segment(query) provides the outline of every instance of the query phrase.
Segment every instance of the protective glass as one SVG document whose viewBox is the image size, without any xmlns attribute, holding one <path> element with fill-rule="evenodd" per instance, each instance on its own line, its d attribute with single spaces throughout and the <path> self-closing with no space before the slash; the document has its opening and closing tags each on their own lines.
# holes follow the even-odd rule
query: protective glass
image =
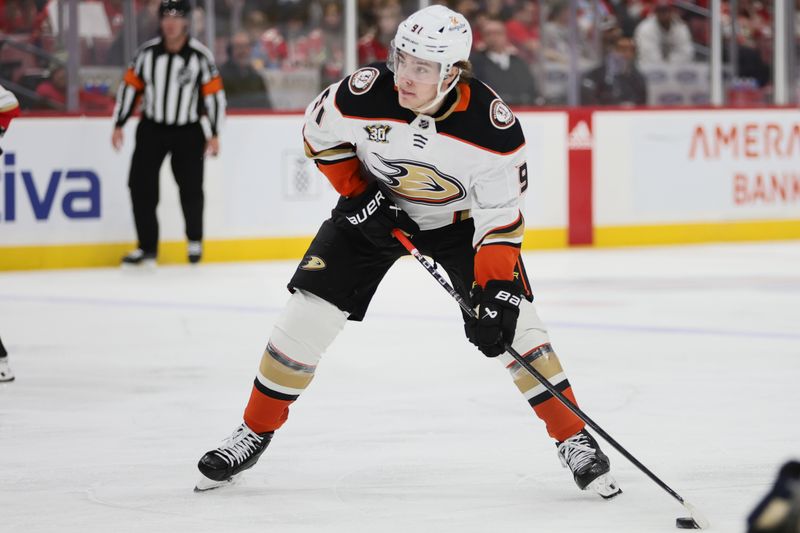
<svg viewBox="0 0 800 533">
<path fill-rule="evenodd" d="M 390 70 L 395 73 L 397 79 L 401 78 L 411 80 L 417 83 L 433 84 L 434 85 L 439 83 L 441 79 L 442 64 L 438 62 L 425 60 L 404 52 L 396 50 L 392 40 L 389 56 L 387 60 L 387 64 Z"/>
</svg>

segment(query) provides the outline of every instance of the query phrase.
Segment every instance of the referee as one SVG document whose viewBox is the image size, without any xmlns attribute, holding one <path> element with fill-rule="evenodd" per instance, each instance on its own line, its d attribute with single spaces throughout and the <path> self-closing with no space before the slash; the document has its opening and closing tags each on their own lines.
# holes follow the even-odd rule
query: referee
<svg viewBox="0 0 800 533">
<path fill-rule="evenodd" d="M 159 170 L 167 154 L 171 154 L 171 167 L 178 186 L 188 242 L 188 261 L 198 263 L 202 256 L 203 218 L 204 195 L 202 186 L 205 154 L 216 156 L 219 150 L 218 131 L 225 113 L 225 96 L 221 80 L 210 51 L 188 33 L 188 16 L 191 8 L 187 0 L 162 0 L 159 8 L 160 36 L 143 44 L 132 61 L 119 87 L 114 114 L 115 126 L 112 137 L 112 146 L 119 151 L 123 142 L 123 126 L 141 99 L 142 118 L 136 131 L 136 144 L 130 167 L 129 184 L 139 247 L 122 258 L 123 265 L 154 265 L 157 257 L 158 239 L 158 224 L 156 209 L 159 199 Z M 209 131 L 207 136 L 200 121 L 205 116 Z"/>
</svg>

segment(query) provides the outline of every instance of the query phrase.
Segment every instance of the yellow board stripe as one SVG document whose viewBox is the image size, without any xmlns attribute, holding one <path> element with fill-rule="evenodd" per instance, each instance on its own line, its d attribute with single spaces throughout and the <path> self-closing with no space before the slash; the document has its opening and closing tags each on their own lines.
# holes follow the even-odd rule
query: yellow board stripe
<svg viewBox="0 0 800 533">
<path fill-rule="evenodd" d="M 0 270 L 22 270 L 68 268 L 107 267 L 119 265 L 121 258 L 136 246 L 132 243 L 99 243 L 92 244 L 7 247 L 0 247 Z M 301 257 L 311 242 L 312 237 L 277 237 L 275 238 L 227 240 L 209 240 L 204 243 L 203 260 L 209 262 L 296 259 Z M 159 264 L 187 264 L 186 243 L 181 241 L 159 243 Z"/>
<path fill-rule="evenodd" d="M 554 228 L 550 229 L 526 229 L 524 233 L 522 248 L 527 250 L 542 249 L 565 248 L 568 246 L 568 233 L 566 228 Z"/>
<path fill-rule="evenodd" d="M 134 243 L 98 243 L 86 244 L 0 247 L 0 271 L 73 268 L 107 267 L 119 265 L 121 257 L 135 247 Z M 254 239 L 208 240 L 204 243 L 203 262 L 221 262 L 263 260 L 301 259 L 311 242 L 312 236 L 306 237 L 279 237 Z M 567 238 L 566 229 L 549 229 L 547 230 L 528 230 L 526 233 L 527 249 L 562 248 L 566 246 Z M 160 242 L 158 264 L 183 264 L 187 262 L 186 253 L 186 243 L 181 241 Z"/>
<path fill-rule="evenodd" d="M 597 227 L 594 231 L 595 246 L 602 247 L 772 240 L 800 239 L 800 220 L 783 220 L 779 221 L 760 221 L 634 226 Z M 88 244 L 0 247 L 0 271 L 44 269 L 107 267 L 119 265 L 121 257 L 134 247 L 133 243 L 99 243 Z M 286 260 L 302 258 L 313 237 L 278 237 L 251 239 L 209 240 L 204 243 L 204 262 L 218 262 L 261 260 Z M 566 228 L 526 229 L 522 248 L 528 250 L 566 248 L 568 236 Z M 160 243 L 159 264 L 186 264 L 186 244 L 182 240 Z"/>
<path fill-rule="evenodd" d="M 680 224 L 595 227 L 594 232 L 594 246 L 603 247 L 702 243 L 800 239 L 800 220 L 764 220 L 758 221 L 724 222 L 716 223 L 686 223 Z"/>
</svg>

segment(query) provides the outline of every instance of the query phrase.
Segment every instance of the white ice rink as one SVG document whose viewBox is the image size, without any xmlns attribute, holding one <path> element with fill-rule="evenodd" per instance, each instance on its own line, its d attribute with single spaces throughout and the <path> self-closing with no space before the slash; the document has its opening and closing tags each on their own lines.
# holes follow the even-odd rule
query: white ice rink
<svg viewBox="0 0 800 533">
<path fill-rule="evenodd" d="M 162 267 L 152 274 L 108 269 L 0 274 L 0 332 L 18 381 L 0 387 L 0 531 L 5 532 L 566 532 L 671 532 L 683 508 L 606 444 L 623 496 L 609 502 L 578 490 L 559 462 L 553 444 L 501 365 L 482 357 L 464 338 L 456 304 L 415 261 L 405 258 L 389 273 L 364 323 L 350 323 L 323 359 L 316 377 L 257 466 L 238 485 L 202 494 L 193 493 L 198 458 L 238 426 L 272 322 L 288 297 L 285 287 L 295 262 Z M 789 243 L 540 252 L 525 254 L 540 310 L 584 410 L 675 490 L 706 513 L 715 532 L 742 533 L 747 512 L 766 491 L 784 460 L 800 456 L 800 242 Z"/>
</svg>

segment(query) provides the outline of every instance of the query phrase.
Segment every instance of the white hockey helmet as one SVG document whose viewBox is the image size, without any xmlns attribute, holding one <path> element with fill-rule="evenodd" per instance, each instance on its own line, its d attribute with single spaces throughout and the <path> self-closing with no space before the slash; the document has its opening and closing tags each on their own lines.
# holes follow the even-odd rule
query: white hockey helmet
<svg viewBox="0 0 800 533">
<path fill-rule="evenodd" d="M 409 54 L 417 58 L 439 64 L 438 83 L 441 91 L 441 83 L 446 77 L 451 68 L 458 62 L 468 60 L 472 45 L 472 31 L 469 23 L 464 16 L 442 5 L 432 5 L 416 12 L 400 23 L 394 39 L 391 44 L 388 66 L 397 75 L 398 52 Z"/>
</svg>

